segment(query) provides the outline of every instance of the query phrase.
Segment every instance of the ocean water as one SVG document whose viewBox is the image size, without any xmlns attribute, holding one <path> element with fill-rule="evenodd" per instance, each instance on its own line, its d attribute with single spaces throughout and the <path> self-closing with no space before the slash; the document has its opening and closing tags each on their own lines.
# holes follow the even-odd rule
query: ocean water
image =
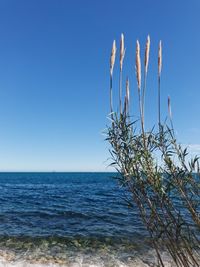
<svg viewBox="0 0 200 267">
<path fill-rule="evenodd" d="M 153 251 L 149 245 L 147 235 L 140 221 L 137 213 L 137 209 L 129 209 L 124 199 L 124 193 L 115 180 L 111 178 L 115 174 L 109 173 L 0 173 L 0 266 L 33 266 L 63 266 L 78 267 L 119 266 L 123 267 L 128 266 L 148 266 L 155 261 L 155 256 Z"/>
</svg>

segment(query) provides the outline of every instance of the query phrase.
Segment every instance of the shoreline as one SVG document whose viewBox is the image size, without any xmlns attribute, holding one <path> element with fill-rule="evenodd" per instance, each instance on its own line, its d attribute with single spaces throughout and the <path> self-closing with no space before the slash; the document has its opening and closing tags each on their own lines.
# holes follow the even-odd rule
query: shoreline
<svg viewBox="0 0 200 267">
<path fill-rule="evenodd" d="M 149 250 L 148 253 L 140 255 L 134 251 L 128 255 L 127 254 L 121 255 L 116 252 L 111 254 L 110 251 L 103 250 L 90 253 L 85 253 L 84 251 L 78 250 L 70 254 L 69 251 L 63 251 L 63 254 L 59 253 L 56 255 L 47 255 L 44 250 L 41 254 L 37 249 L 31 252 L 28 250 L 23 253 L 17 253 L 12 251 L 4 250 L 0 249 L 0 267 L 146 267 L 155 266 L 156 262 L 156 256 L 154 250 Z M 171 266 L 169 259 L 165 253 L 163 253 L 164 261 L 165 261 L 166 267 Z M 63 258 L 65 255 L 65 259 Z"/>
</svg>

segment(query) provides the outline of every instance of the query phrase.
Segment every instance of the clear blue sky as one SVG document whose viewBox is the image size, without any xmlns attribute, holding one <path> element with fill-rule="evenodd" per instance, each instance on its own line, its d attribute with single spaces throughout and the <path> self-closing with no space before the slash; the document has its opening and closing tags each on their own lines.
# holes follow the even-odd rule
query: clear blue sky
<svg viewBox="0 0 200 267">
<path fill-rule="evenodd" d="M 125 71 L 130 77 L 131 83 L 132 105 L 138 105 L 134 99 L 136 84 L 134 73 L 135 42 L 137 38 L 140 40 L 143 53 L 147 33 L 151 36 L 151 51 L 146 110 L 148 121 L 154 123 L 156 108 L 156 97 L 157 49 L 159 38 L 163 41 L 162 105 L 164 114 L 166 110 L 166 100 L 168 93 L 171 97 L 174 121 L 178 138 L 183 144 L 191 144 L 192 149 L 198 151 L 200 147 L 200 126 L 199 122 L 200 106 L 200 4 L 200 0 L 167 0 L 128 0 L 124 1 L 112 0 L 28 0 L 0 0 L 0 171 L 97 171 L 106 170 L 108 154 L 107 146 L 101 133 L 109 121 L 105 118 L 109 112 L 109 61 L 110 51 L 113 39 L 117 39 L 118 49 L 121 31 L 125 34 L 125 45 L 127 49 L 125 61 Z"/>
</svg>

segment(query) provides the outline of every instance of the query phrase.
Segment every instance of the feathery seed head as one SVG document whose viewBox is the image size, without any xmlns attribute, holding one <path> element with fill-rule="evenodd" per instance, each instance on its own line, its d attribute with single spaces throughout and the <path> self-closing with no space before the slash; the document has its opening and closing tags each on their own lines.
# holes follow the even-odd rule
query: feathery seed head
<svg viewBox="0 0 200 267">
<path fill-rule="evenodd" d="M 169 97 L 168 95 L 168 113 L 171 120 L 172 118 L 171 105 L 170 95 Z"/>
<path fill-rule="evenodd" d="M 148 34 L 146 43 L 145 56 L 145 71 L 147 74 L 148 68 L 149 59 L 150 47 L 150 37 Z"/>
<path fill-rule="evenodd" d="M 158 74 L 160 78 L 162 67 L 162 43 L 160 40 L 159 44 L 158 59 Z"/>
<path fill-rule="evenodd" d="M 116 47 L 116 42 L 114 39 L 111 53 L 110 62 L 110 74 L 112 77 L 114 65 L 115 64 L 116 50 L 117 50 Z"/>
<path fill-rule="evenodd" d="M 124 36 L 122 32 L 121 36 L 120 47 L 120 71 L 122 71 L 124 57 L 125 55 L 124 40 Z"/>
<path fill-rule="evenodd" d="M 138 40 L 137 39 L 136 46 L 136 76 L 137 78 L 138 90 L 142 89 L 141 88 L 141 65 L 140 50 L 140 45 Z"/>
</svg>

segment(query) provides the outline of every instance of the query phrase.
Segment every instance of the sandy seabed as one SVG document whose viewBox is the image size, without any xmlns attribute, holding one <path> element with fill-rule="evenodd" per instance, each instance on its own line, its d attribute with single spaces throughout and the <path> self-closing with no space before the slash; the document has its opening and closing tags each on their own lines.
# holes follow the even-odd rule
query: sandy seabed
<svg viewBox="0 0 200 267">
<path fill-rule="evenodd" d="M 128 257 L 124 260 L 111 256 L 113 255 L 77 255 L 76 257 L 70 258 L 63 260 L 56 259 L 52 257 L 52 259 L 48 259 L 44 256 L 37 260 L 28 259 L 22 255 L 19 257 L 10 252 L 0 251 L 0 267 L 156 267 L 156 259 L 155 255 L 153 251 L 148 252 L 143 258 L 139 257 L 140 256 Z M 163 255 L 164 262 L 166 267 L 173 267 L 173 263 L 171 263 L 166 255 Z"/>
</svg>

